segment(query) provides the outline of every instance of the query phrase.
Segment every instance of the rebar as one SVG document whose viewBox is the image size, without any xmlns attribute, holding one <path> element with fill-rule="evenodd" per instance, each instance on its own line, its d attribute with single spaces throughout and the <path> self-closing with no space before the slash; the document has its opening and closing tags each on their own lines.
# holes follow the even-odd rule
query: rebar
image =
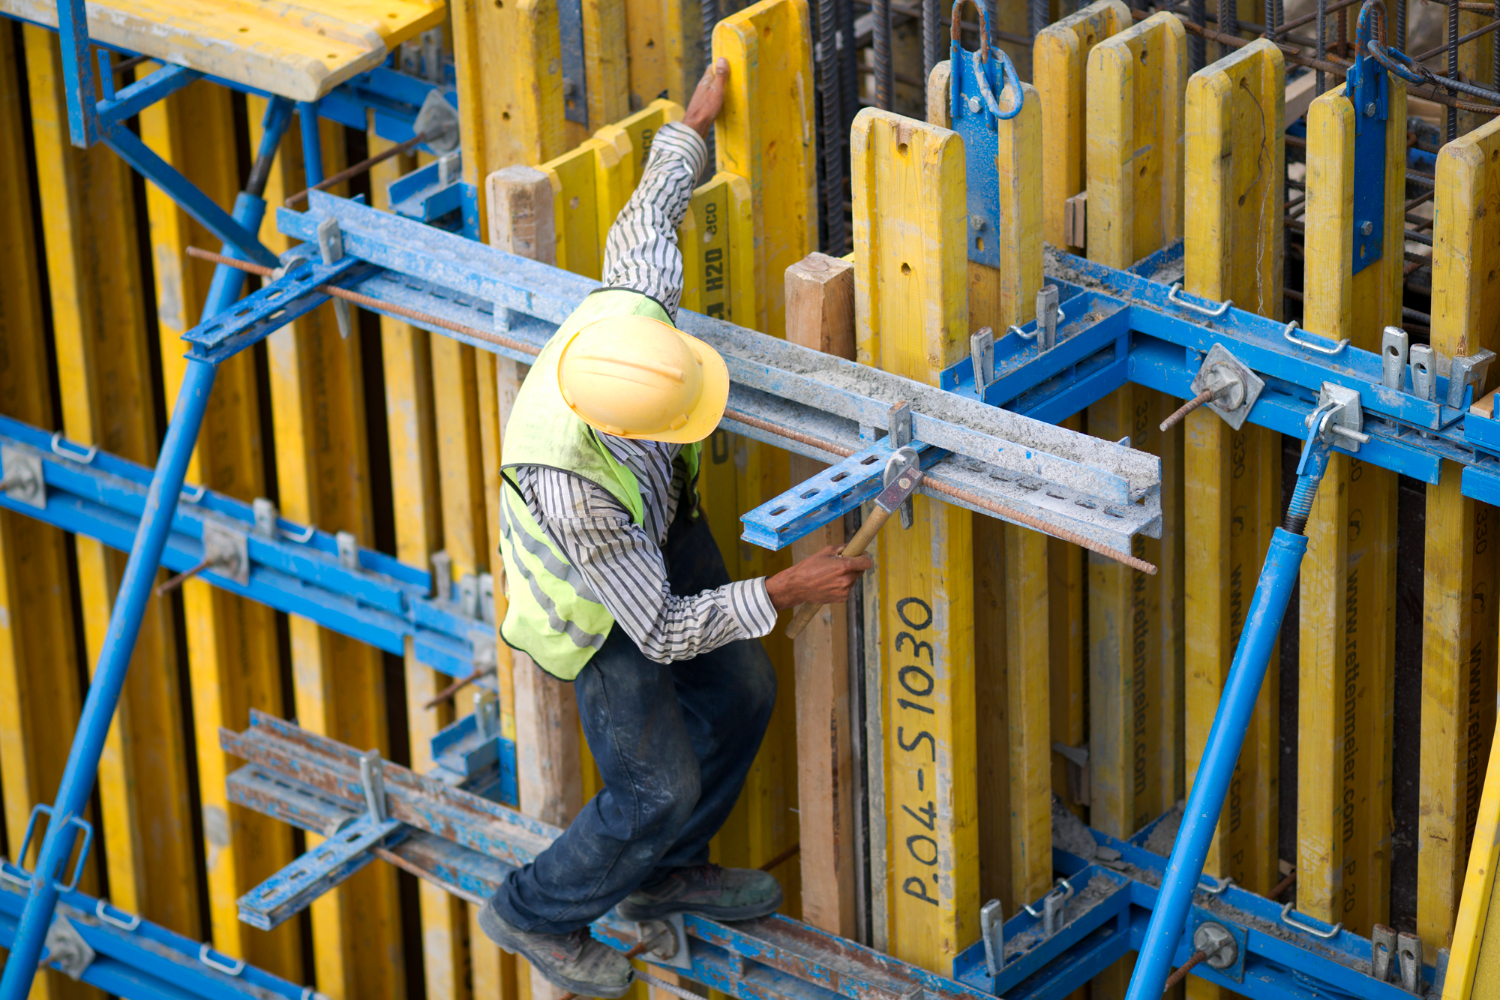
<svg viewBox="0 0 1500 1000">
<path fill-rule="evenodd" d="M 286 198 L 284 204 L 288 207 L 307 199 L 311 191 L 323 191 L 337 184 L 370 170 L 373 166 L 409 151 L 438 137 L 440 132 L 423 133 L 361 161 L 331 176 L 311 187 L 295 193 Z"/>
<path fill-rule="evenodd" d="M 1458 80 L 1459 30 L 1459 8 L 1456 0 L 1448 0 L 1448 25 L 1447 76 L 1453 80 Z M 1457 109 L 1449 107 L 1446 118 L 1446 140 L 1451 143 L 1458 135 Z M 1457 91 L 1450 87 L 1450 91 L 1456 96 Z"/>
<path fill-rule="evenodd" d="M 1030 0 L 1029 7 L 1029 32 L 1032 40 L 1048 25 L 1050 18 L 1050 5 L 1048 0 Z M 992 26 L 997 25 L 998 17 L 995 3 L 991 2 L 986 5 L 990 8 L 987 12 L 987 21 Z"/>
<path fill-rule="evenodd" d="M 921 31 L 923 56 L 922 89 L 924 109 L 926 102 L 926 88 L 934 68 L 940 59 L 941 31 L 940 26 L 941 12 L 939 6 L 940 0 L 921 0 Z"/>
<path fill-rule="evenodd" d="M 1320 61 L 1326 58 L 1326 25 L 1328 10 L 1327 0 L 1316 0 L 1316 55 Z M 1324 71 L 1320 66 L 1316 71 L 1315 88 L 1316 96 L 1326 92 L 1326 76 Z"/>
<path fill-rule="evenodd" d="M 1159 430 L 1165 432 L 1182 420 L 1190 413 L 1213 399 L 1215 393 L 1211 390 L 1205 389 L 1189 400 L 1171 414 L 1159 424 Z"/>
<path fill-rule="evenodd" d="M 889 111 L 893 108 L 891 17 L 890 0 L 873 0 L 872 8 L 873 26 L 873 48 L 875 103 L 878 108 Z"/>
<path fill-rule="evenodd" d="M 1220 0 L 1219 7 L 1218 28 L 1227 34 L 1238 37 L 1240 30 L 1237 8 L 1237 0 Z"/>
<path fill-rule="evenodd" d="M 712 38 L 720 13 L 719 0 L 701 0 L 700 12 L 701 18 L 701 44 L 704 73 L 713 65 Z M 716 129 L 709 129 L 705 138 L 707 150 L 706 162 L 710 173 L 715 169 L 716 157 Z"/>
<path fill-rule="evenodd" d="M 1164 983 L 1164 995 L 1184 979 L 1193 968 L 1207 960 L 1207 954 L 1201 949 L 1193 954 L 1183 965 L 1174 970 Z"/>
<path fill-rule="evenodd" d="M 841 85 L 838 61 L 838 47 L 839 29 L 836 0 L 818 0 L 816 11 L 819 42 L 818 51 L 817 84 L 820 96 L 821 128 L 821 146 L 823 170 L 823 249 L 832 255 L 842 256 L 845 239 L 843 208 L 843 177 L 842 120 L 840 94 Z"/>
<path fill-rule="evenodd" d="M 1190 69 L 1194 73 L 1205 66 L 1206 50 L 1204 35 L 1206 28 L 1206 7 L 1205 0 L 1189 0 L 1189 22 L 1199 29 L 1188 41 Z"/>
</svg>

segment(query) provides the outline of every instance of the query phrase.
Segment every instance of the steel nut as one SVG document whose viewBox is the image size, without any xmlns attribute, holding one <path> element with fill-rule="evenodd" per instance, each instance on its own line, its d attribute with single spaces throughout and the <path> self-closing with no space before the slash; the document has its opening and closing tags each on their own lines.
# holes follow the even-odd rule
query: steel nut
<svg viewBox="0 0 1500 1000">
<path fill-rule="evenodd" d="M 1214 969 L 1223 970 L 1234 966 L 1238 959 L 1238 945 L 1234 936 L 1227 928 L 1216 922 L 1206 921 L 1197 927 L 1193 936 L 1193 943 L 1196 949 L 1205 953 L 1207 964 Z"/>
</svg>

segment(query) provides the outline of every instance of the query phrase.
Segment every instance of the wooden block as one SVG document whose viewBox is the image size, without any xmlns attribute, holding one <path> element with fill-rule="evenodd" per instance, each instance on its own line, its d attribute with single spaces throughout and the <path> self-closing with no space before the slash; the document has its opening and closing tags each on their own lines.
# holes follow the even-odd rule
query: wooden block
<svg viewBox="0 0 1500 1000">
<path fill-rule="evenodd" d="M 973 541 L 969 512 L 917 497 L 914 529 L 886 531 L 880 541 L 877 574 L 881 618 L 878 623 L 885 680 L 884 726 L 885 796 L 889 859 L 887 947 L 892 954 L 935 971 L 949 970 L 956 950 L 977 937 L 979 894 L 976 782 L 973 768 L 962 763 L 975 759 Z M 936 385 L 941 370 L 968 352 L 967 263 L 963 205 L 965 180 L 962 144 L 955 132 L 867 108 L 856 118 L 852 132 L 855 246 L 864 250 L 855 263 L 858 360 Z"/>
<path fill-rule="evenodd" d="M 1396 475 L 1336 454 L 1322 482 L 1307 527 L 1309 548 L 1302 567 L 1300 617 L 1297 908 L 1320 920 L 1338 921 L 1360 934 L 1387 920 L 1389 887 L 1391 730 L 1393 706 Z M 1308 114 L 1305 328 L 1323 337 L 1350 337 L 1354 346 L 1377 351 L 1382 327 L 1400 323 L 1403 262 L 1399 243 L 1388 236 L 1383 257 L 1352 277 L 1354 110 L 1340 86 L 1314 100 Z M 1406 116 L 1404 87 L 1393 80 L 1389 98 L 1385 232 L 1391 235 L 1403 231 Z"/>
<path fill-rule="evenodd" d="M 505 246 L 510 252 L 546 263 L 554 263 L 556 248 L 556 227 L 554 193 L 548 175 L 533 167 L 516 164 L 491 173 L 486 180 L 490 211 L 489 243 L 493 246 Z"/>
<path fill-rule="evenodd" d="M 1042 176 L 1043 230 L 1045 241 L 1058 246 L 1071 245 L 1063 216 L 1065 200 L 1086 187 L 1085 161 L 1086 147 L 1087 93 L 1084 74 L 1093 47 L 1099 42 L 1132 25 L 1130 10 L 1121 0 L 1098 0 L 1038 31 L 1033 47 L 1033 81 L 1039 92 L 1043 108 L 1042 135 L 1042 156 L 1048 168 Z M 1071 246 L 1083 247 L 1084 240 L 1077 240 Z"/>
<path fill-rule="evenodd" d="M 849 632 L 846 605 L 825 606 L 795 641 L 798 787 L 803 920 L 845 938 L 858 936 L 855 889 L 855 867 L 859 849 L 853 792 L 853 758 L 850 710 Z M 855 351 L 854 298 L 854 268 L 851 263 L 816 252 L 786 270 L 787 339 L 802 346 L 852 359 Z M 844 526 L 841 518 L 793 543 L 793 560 L 802 560 L 828 546 L 844 544 Z M 826 466 L 813 460 L 793 455 L 790 472 L 793 481 L 803 481 Z"/>
<path fill-rule="evenodd" d="M 1280 51 L 1263 39 L 1236 51 L 1191 77 L 1187 89 L 1185 285 L 1188 291 L 1212 300 L 1233 299 L 1240 305 L 1277 319 L 1280 315 L 1283 197 L 1282 126 L 1283 61 Z M 1190 790 L 1220 701 L 1258 573 L 1280 515 L 1280 434 L 1248 424 L 1236 431 L 1208 409 L 1199 409 L 1185 420 L 1185 730 L 1187 782 Z M 1264 894 L 1280 880 L 1277 849 L 1279 756 L 1278 659 L 1274 650 L 1204 869 Z M 1189 997 L 1206 1000 L 1233 995 L 1195 977 L 1186 985 Z"/>
<path fill-rule="evenodd" d="M 1430 958 L 1452 938 L 1456 957 L 1459 945 L 1454 930 L 1467 853 L 1478 859 L 1489 849 L 1480 837 L 1480 791 L 1494 735 L 1497 608 L 1492 598 L 1500 571 L 1488 534 L 1497 530 L 1496 509 L 1460 495 L 1460 466 L 1444 462 L 1440 484 L 1428 486 L 1423 601 L 1422 707 L 1417 924 Z M 1500 215 L 1485 208 L 1500 194 L 1500 120 L 1445 145 L 1438 158 L 1434 234 L 1432 347 L 1447 357 L 1500 348 L 1500 288 L 1491 276 L 1500 266 Z M 1475 395 L 1484 399 L 1492 413 L 1494 399 L 1476 386 Z"/>
<path fill-rule="evenodd" d="M 82 151 L 70 146 L 58 36 L 40 27 L 24 28 L 39 190 L 61 403 L 61 428 L 70 440 L 149 465 L 155 463 L 158 435 L 142 276 L 134 254 L 100 252 L 103 247 L 135 247 L 137 221 L 130 168 L 104 145 Z M 148 603 L 121 699 L 101 756 L 98 783 L 109 890 L 114 904 L 179 931 L 196 934 L 201 917 L 196 890 L 198 852 L 194 842 L 172 601 L 152 598 Z M 96 665 L 127 556 L 94 539 L 74 537 L 86 652 L 91 669 Z"/>
<path fill-rule="evenodd" d="M 1084 249 L 1087 245 L 1087 191 L 1082 191 L 1065 199 L 1064 204 L 1062 229 L 1064 245 Z"/>
</svg>

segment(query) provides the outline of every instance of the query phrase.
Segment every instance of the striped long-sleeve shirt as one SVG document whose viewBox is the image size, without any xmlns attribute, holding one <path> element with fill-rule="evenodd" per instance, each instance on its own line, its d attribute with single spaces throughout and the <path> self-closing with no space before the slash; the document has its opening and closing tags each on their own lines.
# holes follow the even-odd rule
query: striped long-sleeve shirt
<svg viewBox="0 0 1500 1000">
<path fill-rule="evenodd" d="M 579 477 L 550 468 L 523 465 L 513 471 L 527 509 L 646 657 L 661 664 L 691 658 L 732 641 L 763 636 L 774 627 L 777 613 L 767 593 L 764 578 L 742 581 L 693 595 L 673 595 L 661 547 L 687 487 L 685 465 L 678 457 L 679 445 L 621 438 L 599 433 L 602 443 L 637 477 L 644 505 L 643 523 L 637 527 L 624 507 L 602 488 Z M 624 288 L 653 297 L 675 319 L 683 284 L 683 260 L 675 236 L 706 158 L 706 146 L 695 131 L 679 123 L 670 123 L 657 132 L 646 169 L 635 192 L 610 229 L 605 248 L 604 281 L 607 287 Z"/>
</svg>

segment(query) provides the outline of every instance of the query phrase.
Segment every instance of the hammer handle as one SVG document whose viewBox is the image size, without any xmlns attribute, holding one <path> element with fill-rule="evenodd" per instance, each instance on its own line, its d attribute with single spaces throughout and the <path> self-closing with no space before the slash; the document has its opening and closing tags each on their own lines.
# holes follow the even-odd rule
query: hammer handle
<svg viewBox="0 0 1500 1000">
<path fill-rule="evenodd" d="M 863 554 L 881 527 L 890 516 L 890 512 L 877 505 L 850 541 L 844 547 L 838 555 L 852 558 Z M 806 602 L 799 606 L 785 632 L 788 638 L 795 639 L 822 608 L 822 603 Z"/>
</svg>

